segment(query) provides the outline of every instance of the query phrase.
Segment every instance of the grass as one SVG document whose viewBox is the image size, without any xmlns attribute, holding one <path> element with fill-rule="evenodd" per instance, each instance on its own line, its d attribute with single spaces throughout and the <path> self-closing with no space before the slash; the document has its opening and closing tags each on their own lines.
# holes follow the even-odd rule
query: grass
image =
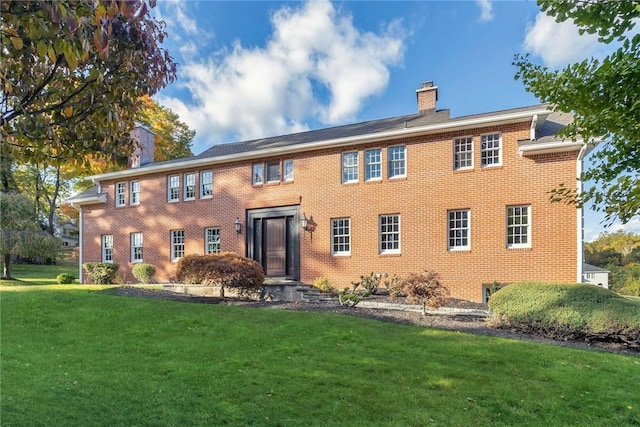
<svg viewBox="0 0 640 427">
<path fill-rule="evenodd" d="M 474 425 L 640 425 L 640 358 L 402 325 L 333 314 L 309 313 L 117 297 L 111 288 L 100 292 L 38 289 L 1 293 L 1 402 L 2 425 L 188 425 L 343 426 Z"/>
<path fill-rule="evenodd" d="M 79 267 L 77 262 L 67 261 L 62 261 L 55 265 L 22 264 L 12 262 L 10 265 L 11 275 L 14 280 L 0 280 L 0 286 L 24 286 L 57 284 L 56 277 L 58 274 L 65 273 L 73 275 L 77 277 L 79 273 Z M 4 272 L 4 263 L 0 263 L 0 267 Z"/>
</svg>

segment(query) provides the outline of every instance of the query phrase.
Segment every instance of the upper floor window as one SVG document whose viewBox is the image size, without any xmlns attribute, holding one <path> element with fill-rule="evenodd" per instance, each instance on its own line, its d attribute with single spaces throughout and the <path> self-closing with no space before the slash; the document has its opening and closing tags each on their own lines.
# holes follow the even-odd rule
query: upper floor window
<svg viewBox="0 0 640 427">
<path fill-rule="evenodd" d="M 448 212 L 448 250 L 466 250 L 470 249 L 470 210 L 452 210 Z"/>
<path fill-rule="evenodd" d="M 140 231 L 135 233 L 131 233 L 130 237 L 131 239 L 131 262 L 142 262 L 143 258 L 143 235 Z"/>
<path fill-rule="evenodd" d="M 406 176 L 406 157 L 405 159 L 406 147 L 404 146 L 395 146 L 393 147 L 389 147 L 388 152 L 388 174 L 389 178 L 400 177 Z"/>
<path fill-rule="evenodd" d="M 284 160 L 283 163 L 283 181 L 288 182 L 293 181 L 294 177 L 294 167 L 293 160 Z"/>
<path fill-rule="evenodd" d="M 188 173 L 184 175 L 184 200 L 194 200 L 196 193 L 196 173 Z"/>
<path fill-rule="evenodd" d="M 484 167 L 488 166 L 501 165 L 501 133 L 494 133 L 492 134 L 486 134 L 481 136 L 481 166 Z"/>
<path fill-rule="evenodd" d="M 115 198 L 116 206 L 118 206 L 116 207 L 125 206 L 126 202 L 126 183 L 122 182 L 116 184 L 115 191 Z"/>
<path fill-rule="evenodd" d="M 184 230 L 171 230 L 171 260 L 174 261 L 178 260 L 184 256 L 185 248 L 185 235 Z"/>
<path fill-rule="evenodd" d="M 180 178 L 178 175 L 168 176 L 168 202 L 174 202 L 179 201 L 180 191 Z"/>
<path fill-rule="evenodd" d="M 358 152 L 351 152 L 347 153 L 342 153 L 342 182 L 345 183 L 354 182 L 358 182 Z"/>
<path fill-rule="evenodd" d="M 259 163 L 261 164 L 253 164 L 252 169 L 252 181 L 253 185 L 262 185 L 264 180 L 263 164 Z"/>
<path fill-rule="evenodd" d="M 508 206 L 506 211 L 507 221 L 506 233 L 507 237 L 507 247 L 511 248 L 526 247 L 531 247 L 531 235 L 530 206 L 526 205 L 521 206 Z"/>
<path fill-rule="evenodd" d="M 370 149 L 365 151 L 365 181 L 376 180 L 380 180 L 382 177 L 382 160 L 381 149 Z"/>
<path fill-rule="evenodd" d="M 461 137 L 453 139 L 454 163 L 454 170 L 465 169 L 469 169 L 473 168 L 473 137 Z"/>
<path fill-rule="evenodd" d="M 379 220 L 379 228 L 380 250 L 380 254 L 400 253 L 400 215 L 380 215 Z"/>
<path fill-rule="evenodd" d="M 280 162 L 278 161 L 266 162 L 266 179 L 267 183 L 280 182 Z"/>
<path fill-rule="evenodd" d="M 220 228 L 205 228 L 205 254 L 220 253 Z"/>
<path fill-rule="evenodd" d="M 213 193 L 213 171 L 203 171 L 200 175 L 200 198 L 208 198 L 212 197 Z"/>
<path fill-rule="evenodd" d="M 101 241 L 102 239 L 102 262 L 109 263 L 113 262 L 113 235 L 103 235 Z"/>
<path fill-rule="evenodd" d="M 332 255 L 350 255 L 350 218 L 338 218 L 331 220 Z"/>
<path fill-rule="evenodd" d="M 130 182 L 130 205 L 139 205 L 140 201 L 140 181 L 134 181 Z"/>
</svg>

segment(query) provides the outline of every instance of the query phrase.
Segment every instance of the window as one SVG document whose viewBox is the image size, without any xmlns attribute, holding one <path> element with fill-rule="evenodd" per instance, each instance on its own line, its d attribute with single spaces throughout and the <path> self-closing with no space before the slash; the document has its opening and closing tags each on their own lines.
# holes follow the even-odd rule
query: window
<svg viewBox="0 0 640 427">
<path fill-rule="evenodd" d="M 350 152 L 348 153 L 342 153 L 342 182 L 345 183 L 354 182 L 358 182 L 358 152 Z"/>
<path fill-rule="evenodd" d="M 194 200 L 196 192 L 196 173 L 188 173 L 184 175 L 184 200 Z"/>
<path fill-rule="evenodd" d="M 460 138 L 455 138 L 453 142 L 454 158 L 454 170 L 465 169 L 469 169 L 473 168 L 473 137 L 462 137 Z"/>
<path fill-rule="evenodd" d="M 448 212 L 448 250 L 466 250 L 470 249 L 470 210 L 453 210 Z"/>
<path fill-rule="evenodd" d="M 331 222 L 332 244 L 332 255 L 350 255 L 350 218 L 339 218 L 337 219 L 332 219 Z"/>
<path fill-rule="evenodd" d="M 507 236 L 507 247 L 511 248 L 524 247 L 530 247 L 531 245 L 530 233 L 531 229 L 530 224 L 530 206 L 525 205 L 521 206 L 508 206 L 506 211 L 507 217 L 507 226 L 506 230 Z"/>
<path fill-rule="evenodd" d="M 185 246 L 185 237 L 184 230 L 171 230 L 171 260 L 174 261 L 178 260 L 184 256 Z"/>
<path fill-rule="evenodd" d="M 294 177 L 294 169 L 293 160 L 284 160 L 283 163 L 283 181 L 288 182 L 293 181 Z"/>
<path fill-rule="evenodd" d="M 140 181 L 132 181 L 130 184 L 130 205 L 139 205 L 140 201 Z"/>
<path fill-rule="evenodd" d="M 174 202 L 179 201 L 180 182 L 180 178 L 178 175 L 168 176 L 168 202 Z"/>
<path fill-rule="evenodd" d="M 213 193 L 212 189 L 213 179 L 213 171 L 203 171 L 200 175 L 200 198 L 208 198 L 212 197 Z"/>
<path fill-rule="evenodd" d="M 268 183 L 279 182 L 280 180 L 280 164 L 279 160 L 274 162 L 267 162 L 266 165 L 266 172 L 267 176 L 266 180 Z"/>
<path fill-rule="evenodd" d="M 400 177 L 406 176 L 405 151 L 405 146 L 396 146 L 388 148 L 388 170 L 389 178 Z"/>
<path fill-rule="evenodd" d="M 220 253 L 220 228 L 205 228 L 205 254 Z"/>
<path fill-rule="evenodd" d="M 481 140 L 481 166 L 484 167 L 488 166 L 501 165 L 501 151 L 500 147 L 501 143 L 501 136 L 499 132 L 494 134 L 482 135 Z"/>
<path fill-rule="evenodd" d="M 131 241 L 131 262 L 142 262 L 143 258 L 143 235 L 141 232 L 137 232 L 130 235 Z"/>
<path fill-rule="evenodd" d="M 126 183 L 122 182 L 121 183 L 117 183 L 116 186 L 115 190 L 116 192 L 115 196 L 116 200 L 116 207 L 125 206 L 126 200 Z"/>
<path fill-rule="evenodd" d="M 254 164 L 253 166 L 252 177 L 252 181 L 253 185 L 262 185 L 263 183 L 263 164 Z"/>
<path fill-rule="evenodd" d="M 400 215 L 382 215 L 379 217 L 380 239 L 380 254 L 396 253 L 400 253 Z"/>
<path fill-rule="evenodd" d="M 365 150 L 365 181 L 376 180 L 380 180 L 382 177 L 381 169 L 382 167 L 382 162 L 381 149 L 371 149 L 369 150 Z"/>
<path fill-rule="evenodd" d="M 113 262 L 113 235 L 102 235 L 102 262 L 109 263 Z"/>
</svg>

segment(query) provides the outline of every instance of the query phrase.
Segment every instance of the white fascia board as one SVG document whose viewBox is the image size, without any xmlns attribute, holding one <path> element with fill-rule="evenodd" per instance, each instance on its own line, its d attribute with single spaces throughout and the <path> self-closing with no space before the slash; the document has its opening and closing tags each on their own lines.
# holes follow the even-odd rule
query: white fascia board
<svg viewBox="0 0 640 427">
<path fill-rule="evenodd" d="M 71 206 L 75 208 L 79 206 L 94 204 L 102 203 L 106 203 L 106 193 L 102 193 L 97 195 L 74 200 L 70 202 Z"/>
<path fill-rule="evenodd" d="M 556 153 L 560 152 L 575 151 L 581 150 L 585 144 L 581 141 L 551 141 L 553 142 L 528 144 L 523 146 L 518 147 L 518 155 L 532 155 Z"/>
<path fill-rule="evenodd" d="M 87 177 L 97 184 L 102 180 L 116 179 L 146 175 L 188 168 L 194 168 L 205 165 L 223 164 L 238 161 L 242 161 L 286 154 L 291 154 L 368 143 L 381 142 L 398 138 L 414 137 L 448 131 L 471 129 L 486 126 L 516 123 L 530 120 L 536 115 L 546 118 L 550 111 L 544 107 L 538 110 L 531 110 L 487 116 L 483 116 L 416 127 L 405 128 L 389 131 L 299 144 L 253 151 L 212 158 L 206 158 L 180 161 L 166 164 L 107 173 Z"/>
</svg>

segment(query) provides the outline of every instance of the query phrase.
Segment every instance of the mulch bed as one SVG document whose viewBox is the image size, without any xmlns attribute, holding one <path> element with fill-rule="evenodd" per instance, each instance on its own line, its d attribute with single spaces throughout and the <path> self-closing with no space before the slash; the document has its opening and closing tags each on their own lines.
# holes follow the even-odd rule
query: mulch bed
<svg viewBox="0 0 640 427">
<path fill-rule="evenodd" d="M 616 342 L 596 341 L 582 341 L 572 340 L 560 341 L 512 330 L 492 328 L 488 326 L 483 317 L 464 315 L 429 315 L 423 316 L 422 312 L 359 307 L 351 308 L 340 305 L 337 301 L 312 303 L 306 302 L 260 301 L 228 298 L 204 297 L 175 293 L 171 291 L 140 288 L 136 287 L 119 287 L 116 293 L 121 296 L 153 298 L 207 304 L 222 304 L 271 309 L 334 313 L 362 317 L 403 324 L 500 337 L 552 344 L 577 348 L 640 356 L 640 348 L 630 348 Z M 453 299 L 447 306 L 451 307 L 477 309 L 486 309 L 485 305 L 466 301 Z"/>
</svg>

